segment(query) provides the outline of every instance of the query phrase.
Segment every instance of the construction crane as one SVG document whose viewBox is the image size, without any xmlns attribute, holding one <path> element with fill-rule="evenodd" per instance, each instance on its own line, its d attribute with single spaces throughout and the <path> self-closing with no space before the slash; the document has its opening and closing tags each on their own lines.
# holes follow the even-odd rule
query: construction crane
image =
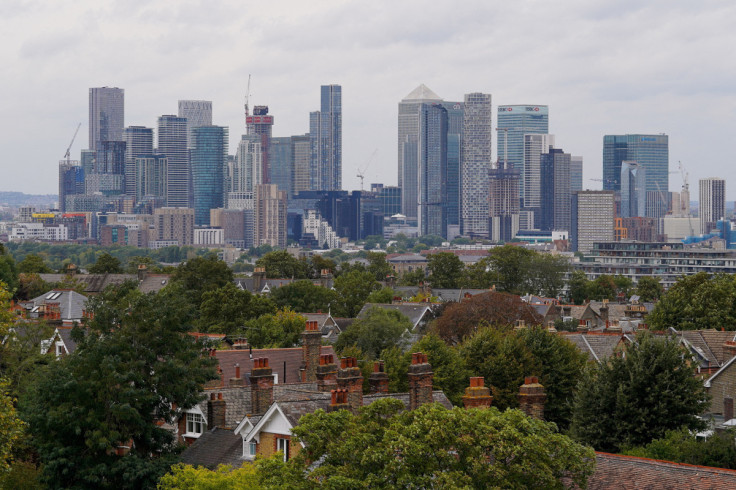
<svg viewBox="0 0 736 490">
<path fill-rule="evenodd" d="M 685 170 L 682 162 L 678 160 L 678 167 L 681 174 L 683 183 L 682 186 L 682 190 L 680 198 L 680 213 L 687 211 L 688 222 L 691 236 L 695 235 L 694 234 L 694 230 L 692 224 L 692 218 L 689 207 L 689 201 L 690 197 L 689 190 L 689 175 Z M 686 202 L 682 199 L 684 198 L 688 201 Z"/>
<path fill-rule="evenodd" d="M 245 97 L 245 102 L 244 106 L 245 112 L 246 124 L 247 126 L 247 118 L 249 115 L 249 100 L 250 92 L 251 76 L 249 73 L 248 78 L 248 80 L 246 92 Z"/>
<path fill-rule="evenodd" d="M 365 190 L 364 189 L 364 182 L 365 172 L 375 156 L 378 151 L 378 147 L 374 151 L 363 166 L 363 168 L 358 168 L 357 177 L 359 177 L 361 182 L 361 191 Z"/>
<path fill-rule="evenodd" d="M 81 122 L 80 122 L 77 127 L 72 138 L 70 143 L 65 153 L 64 158 L 65 159 L 67 164 L 70 164 L 70 151 L 73 144 L 80 128 L 81 126 Z"/>
</svg>

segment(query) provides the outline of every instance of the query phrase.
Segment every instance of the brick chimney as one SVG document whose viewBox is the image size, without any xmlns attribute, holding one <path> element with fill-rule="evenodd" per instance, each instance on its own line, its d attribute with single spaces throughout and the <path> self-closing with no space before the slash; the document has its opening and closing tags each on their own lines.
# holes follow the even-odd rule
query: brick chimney
<svg viewBox="0 0 736 490">
<path fill-rule="evenodd" d="M 408 375 L 409 381 L 410 410 L 413 410 L 424 404 L 431 403 L 433 400 L 432 395 L 433 373 L 425 353 L 412 353 L 412 362 L 410 366 Z"/>
<path fill-rule="evenodd" d="M 384 361 L 374 361 L 373 371 L 369 377 L 370 389 L 370 393 L 388 393 L 389 391 L 388 387 L 389 379 L 387 374 L 385 371 L 385 366 Z"/>
<path fill-rule="evenodd" d="M 218 427 L 222 428 L 226 427 L 226 403 L 221 393 L 217 393 L 217 397 L 214 393 L 210 393 L 210 398 L 207 403 L 207 420 L 208 430 Z"/>
<path fill-rule="evenodd" d="M 320 348 L 322 335 L 317 321 L 312 320 L 308 320 L 305 326 L 305 330 L 301 333 L 302 338 L 303 360 L 301 372 L 302 376 L 302 382 L 312 382 L 317 381 L 316 371 L 320 361 Z"/>
<path fill-rule="evenodd" d="M 609 307 L 608 300 L 604 298 L 602 306 L 600 308 L 600 316 L 602 321 L 607 322 L 608 322 L 609 318 Z"/>
<path fill-rule="evenodd" d="M 730 340 L 732 341 L 726 341 L 723 345 L 723 349 L 725 357 L 725 361 L 727 361 L 736 356 L 736 341 Z"/>
<path fill-rule="evenodd" d="M 348 394 L 347 390 L 343 389 L 332 389 L 331 392 L 331 402 L 328 408 L 328 412 L 338 411 L 343 409 L 348 410 L 349 409 L 348 400 Z"/>
<path fill-rule="evenodd" d="M 144 264 L 139 264 L 137 270 L 137 278 L 139 281 L 143 281 L 147 275 L 147 266 Z"/>
<path fill-rule="evenodd" d="M 327 288 L 331 286 L 331 282 L 333 277 L 332 272 L 330 269 L 322 269 L 320 272 L 320 285 Z"/>
<path fill-rule="evenodd" d="M 358 367 L 356 358 L 352 357 L 341 358 L 340 370 L 339 368 L 336 381 L 338 389 L 347 390 L 347 402 L 349 406 L 349 410 L 354 413 L 358 412 L 359 408 L 363 406 L 363 397 L 362 393 L 363 377 L 360 368 Z"/>
<path fill-rule="evenodd" d="M 465 394 L 462 398 L 463 402 L 465 408 L 487 408 L 491 406 L 493 398 L 490 393 L 490 389 L 484 386 L 484 377 L 470 377 L 470 386 L 465 389 Z"/>
<path fill-rule="evenodd" d="M 248 340 L 244 337 L 237 337 L 232 339 L 233 345 L 232 343 L 232 348 L 235 350 L 244 350 L 249 348 Z"/>
<path fill-rule="evenodd" d="M 240 366 L 237 362 L 235 365 L 235 376 L 229 380 L 229 385 L 232 387 L 245 387 L 245 380 L 241 376 L 241 371 Z"/>
<path fill-rule="evenodd" d="M 253 358 L 254 365 L 250 375 L 251 389 L 251 400 L 252 412 L 257 415 L 264 414 L 273 402 L 273 381 L 272 370 L 269 366 L 268 358 Z"/>
<path fill-rule="evenodd" d="M 266 271 L 264 267 L 256 267 L 252 273 L 253 281 L 253 285 L 254 293 L 260 293 L 264 286 L 265 279 L 266 275 Z"/>
<path fill-rule="evenodd" d="M 334 356 L 331 354 L 321 354 L 319 360 L 319 364 L 316 375 L 318 386 L 318 390 L 322 392 L 329 392 L 336 388 L 337 384 L 336 380 L 337 376 L 338 368 L 334 361 Z"/>
<path fill-rule="evenodd" d="M 539 382 L 537 376 L 525 377 L 525 383 L 520 388 L 518 397 L 521 409 L 527 416 L 539 419 L 544 421 L 544 407 L 546 399 L 544 388 Z"/>
</svg>

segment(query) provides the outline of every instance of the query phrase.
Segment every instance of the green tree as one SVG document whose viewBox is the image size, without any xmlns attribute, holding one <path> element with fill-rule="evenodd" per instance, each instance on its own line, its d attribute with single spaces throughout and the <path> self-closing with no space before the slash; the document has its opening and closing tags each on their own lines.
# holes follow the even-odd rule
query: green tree
<svg viewBox="0 0 736 490">
<path fill-rule="evenodd" d="M 220 288 L 233 281 L 233 274 L 224 261 L 218 259 L 213 253 L 203 257 L 195 257 L 180 264 L 173 275 L 171 282 L 180 284 L 183 289 L 191 298 L 194 305 L 199 306 L 202 301 L 202 295 L 205 291 L 209 291 Z"/>
<path fill-rule="evenodd" d="M 736 283 L 733 275 L 717 275 L 711 276 L 703 271 L 693 275 L 681 277 L 661 298 L 652 312 L 647 318 L 648 323 L 655 329 L 665 329 L 671 327 L 681 330 L 702 329 L 720 327 L 730 330 L 736 330 Z"/>
<path fill-rule="evenodd" d="M 556 298 L 563 291 L 565 284 L 565 276 L 570 268 L 570 264 L 567 258 L 561 256 L 548 253 L 539 253 L 533 256 L 531 267 L 532 267 L 533 279 L 531 285 L 535 293 L 548 297 Z"/>
<path fill-rule="evenodd" d="M 256 261 L 256 267 L 261 267 L 265 268 L 267 278 L 282 278 L 305 279 L 309 278 L 309 272 L 310 268 L 306 260 L 301 260 L 296 258 L 284 250 L 279 250 L 268 252 Z"/>
<path fill-rule="evenodd" d="M 123 272 L 119 258 L 114 257 L 108 253 L 104 253 L 99 256 L 94 264 L 89 269 L 89 273 L 94 274 L 102 274 L 109 273 L 118 274 Z"/>
<path fill-rule="evenodd" d="M 27 300 L 32 299 L 41 295 L 52 289 L 52 285 L 43 280 L 38 273 L 21 273 L 19 276 L 19 285 L 16 294 L 17 298 L 21 300 Z"/>
<path fill-rule="evenodd" d="M 403 377 L 407 377 L 412 352 L 421 352 L 427 355 L 428 361 L 432 366 L 433 376 L 433 384 L 436 389 L 442 390 L 454 405 L 462 405 L 462 397 L 469 382 L 470 372 L 467 367 L 465 359 L 460 353 L 458 349 L 448 345 L 436 334 L 431 333 L 426 335 L 405 354 L 407 370 L 402 373 Z"/>
<path fill-rule="evenodd" d="M 349 346 L 356 345 L 370 359 L 377 359 L 382 350 L 397 344 L 404 333 L 412 328 L 412 322 L 405 316 L 395 310 L 389 310 L 374 306 L 366 312 L 365 317 L 356 319 L 338 338 L 335 347 L 339 352 Z"/>
<path fill-rule="evenodd" d="M 613 277 L 614 284 L 616 285 L 616 292 L 617 296 L 623 295 L 623 297 L 628 299 L 631 294 L 633 287 L 633 281 L 629 278 L 621 275 L 617 275 Z"/>
<path fill-rule="evenodd" d="M 378 281 L 386 281 L 389 276 L 393 275 L 393 271 L 390 264 L 386 261 L 386 254 L 381 252 L 367 252 L 366 257 L 369 263 L 367 270 L 374 275 L 374 278 Z"/>
<path fill-rule="evenodd" d="M 150 256 L 133 256 L 128 259 L 126 268 L 125 272 L 129 274 L 138 274 L 139 266 L 144 265 L 149 273 L 160 273 L 160 264 Z"/>
<path fill-rule="evenodd" d="M 669 431 L 664 438 L 654 440 L 647 445 L 624 450 L 623 454 L 633 456 L 704 466 L 732 469 L 736 469 L 736 446 L 734 442 L 736 435 L 733 429 L 723 432 L 716 432 L 705 440 L 700 440 L 690 431 L 686 429 Z"/>
<path fill-rule="evenodd" d="M 442 252 L 429 255 L 428 259 L 429 281 L 433 288 L 458 288 L 463 275 L 464 265 L 457 255 L 447 252 Z"/>
<path fill-rule="evenodd" d="M 199 401 L 203 384 L 216 377 L 213 358 L 203 355 L 201 344 L 187 334 L 189 302 L 181 294 L 166 288 L 157 294 L 144 295 L 132 287 L 126 285 L 116 290 L 108 290 L 90 300 L 88 307 L 95 315 L 87 324 L 87 335 L 77 328 L 72 332 L 78 345 L 74 353 L 61 359 L 40 372 L 21 405 L 23 418 L 27 421 L 43 466 L 43 479 L 51 488 L 151 488 L 176 459 L 176 446 L 173 433 L 159 422 L 171 420 L 178 410 L 190 408 Z M 120 447 L 130 447 L 130 452 L 123 456 L 115 454 Z"/>
<path fill-rule="evenodd" d="M 284 348 L 300 346 L 300 334 L 304 331 L 306 318 L 288 309 L 282 309 L 273 314 L 265 314 L 247 321 L 241 330 L 243 335 L 248 339 L 248 343 L 255 348 Z"/>
<path fill-rule="evenodd" d="M 337 316 L 354 318 L 362 308 L 371 292 L 379 289 L 380 285 L 375 279 L 374 275 L 367 271 L 355 270 L 342 274 L 334 280 L 334 287 L 338 300 L 332 305 L 332 309 Z"/>
<path fill-rule="evenodd" d="M 398 283 L 403 286 L 417 286 L 425 280 L 425 272 L 422 268 L 417 268 L 412 271 L 407 271 L 402 274 Z"/>
<path fill-rule="evenodd" d="M 231 282 L 215 290 L 203 292 L 199 318 L 197 324 L 202 331 L 232 334 L 248 320 L 253 319 L 265 314 L 271 314 L 277 312 L 274 304 L 269 298 L 252 294 L 239 288 Z"/>
<path fill-rule="evenodd" d="M 382 288 L 371 292 L 366 299 L 366 303 L 392 303 L 393 299 L 396 294 L 392 288 L 388 287 L 384 287 Z"/>
<path fill-rule="evenodd" d="M 0 282 L 5 284 L 5 285 L 9 291 L 14 292 L 18 288 L 19 282 L 17 267 L 14 258 L 10 253 L 6 251 L 5 247 L 0 244 Z"/>
<path fill-rule="evenodd" d="M 316 486 L 331 488 L 563 488 L 570 484 L 584 487 L 595 466 L 593 451 L 558 433 L 553 424 L 530 418 L 517 410 L 501 412 L 496 409 L 447 409 L 437 404 L 429 404 L 412 411 L 405 411 L 403 403 L 393 399 L 383 399 L 364 407 L 357 416 L 345 410 L 329 413 L 320 410 L 302 417 L 298 426 L 293 429 L 294 434 L 306 447 L 287 463 L 271 467 L 269 483 L 284 488 L 312 488 Z"/>
<path fill-rule="evenodd" d="M 575 270 L 570 274 L 569 285 L 569 289 L 570 301 L 574 304 L 582 304 L 585 300 L 589 298 L 589 290 L 590 282 L 584 272 L 580 270 Z"/>
<path fill-rule="evenodd" d="M 646 331 L 637 336 L 637 342 L 628 348 L 625 357 L 612 356 L 605 362 L 594 366 L 581 381 L 576 399 L 572 427 L 573 434 L 581 441 L 603 451 L 616 452 L 624 447 L 644 445 L 655 439 L 664 437 L 668 431 L 681 428 L 696 429 L 702 428 L 703 424 L 698 417 L 708 405 L 708 397 L 700 378 L 696 377 L 696 365 L 690 361 L 687 353 L 675 338 L 659 338 Z"/>
<path fill-rule="evenodd" d="M 161 490 L 225 490 L 229 489 L 258 490 L 263 488 L 257 466 L 253 464 L 247 464 L 235 469 L 227 465 L 219 465 L 214 471 L 203 467 L 194 467 L 189 465 L 179 464 L 171 467 L 171 472 L 166 474 L 159 480 L 157 488 Z"/>
<path fill-rule="evenodd" d="M 658 277 L 654 276 L 644 276 L 639 279 L 635 292 L 640 297 L 640 301 L 645 302 L 650 302 L 659 300 L 663 293 L 663 288 Z"/>
<path fill-rule="evenodd" d="M 272 301 L 280 308 L 288 307 L 297 312 L 303 313 L 328 312 L 331 308 L 333 304 L 337 304 L 339 299 L 336 292 L 318 285 L 313 284 L 311 280 L 300 280 L 280 287 L 273 290 L 270 295 Z"/>
<path fill-rule="evenodd" d="M 471 264 L 465 267 L 461 285 L 465 288 L 482 289 L 488 289 L 497 283 L 498 274 L 492 270 L 490 259 L 486 257 L 473 264 Z"/>
<path fill-rule="evenodd" d="M 11 396 L 9 388 L 9 382 L 0 377 L 0 478 L 10 470 L 13 459 L 13 448 L 20 443 L 24 430 L 25 425 L 18 416 L 15 409 L 15 399 Z"/>
<path fill-rule="evenodd" d="M 616 296 L 618 288 L 613 276 L 607 275 L 602 275 L 589 283 L 587 291 L 590 299 L 600 301 L 605 299 L 612 300 L 616 299 Z"/>
<path fill-rule="evenodd" d="M 535 252 L 521 247 L 510 245 L 490 249 L 489 261 L 490 267 L 496 274 L 497 281 L 496 286 L 499 291 L 517 294 L 522 294 L 529 291 L 530 283 L 530 276 L 532 263 Z"/>
<path fill-rule="evenodd" d="M 50 273 L 54 271 L 46 265 L 42 257 L 38 255 L 34 254 L 28 254 L 18 265 L 18 271 L 21 273 Z"/>
<path fill-rule="evenodd" d="M 321 273 L 324 269 L 334 273 L 337 269 L 337 265 L 334 260 L 324 257 L 321 255 L 316 254 L 311 257 L 310 262 L 310 269 L 311 267 L 310 276 L 316 278 L 321 277 Z M 284 277 L 291 277 L 289 276 L 281 276 Z"/>
</svg>

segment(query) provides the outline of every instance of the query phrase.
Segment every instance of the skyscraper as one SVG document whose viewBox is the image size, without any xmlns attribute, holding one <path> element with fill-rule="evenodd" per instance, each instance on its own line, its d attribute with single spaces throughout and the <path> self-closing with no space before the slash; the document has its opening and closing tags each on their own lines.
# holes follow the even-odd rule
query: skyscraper
<svg viewBox="0 0 736 490">
<path fill-rule="evenodd" d="M 340 190 L 342 186 L 342 110 L 341 85 L 321 85 L 321 102 L 320 111 L 310 112 L 310 134 L 311 154 L 310 158 L 311 176 L 311 184 L 312 190 Z"/>
<path fill-rule="evenodd" d="M 136 195 L 136 178 L 135 180 L 136 167 L 135 158 L 140 155 L 150 155 L 154 153 L 153 148 L 153 129 L 141 126 L 129 126 L 123 130 L 123 139 L 126 145 L 125 150 L 125 194 L 131 196 Z"/>
<path fill-rule="evenodd" d="M 603 189 L 621 191 L 621 166 L 623 161 L 636 161 L 646 173 L 646 192 L 665 192 L 669 191 L 668 166 L 668 136 L 664 134 L 655 135 L 637 134 L 628 134 L 624 135 L 605 135 L 603 142 Z"/>
<path fill-rule="evenodd" d="M 136 201 L 142 201 L 145 199 L 153 199 L 155 207 L 165 206 L 167 191 L 167 158 L 165 155 L 141 154 L 134 157 L 135 167 L 134 179 L 135 185 L 135 194 Z"/>
<path fill-rule="evenodd" d="M 621 208 L 620 217 L 624 218 L 633 217 L 643 217 L 647 216 L 646 209 L 646 170 L 635 161 L 623 161 L 621 167 L 620 187 L 621 199 Z"/>
<path fill-rule="evenodd" d="M 520 201 L 519 197 L 520 179 L 519 170 L 511 168 L 505 168 L 504 163 L 500 162 L 498 168 L 489 170 L 489 237 L 492 241 L 499 242 L 511 241 L 520 229 Z"/>
<path fill-rule="evenodd" d="M 62 213 L 66 211 L 66 196 L 70 195 L 85 194 L 85 186 L 84 169 L 80 166 L 78 161 L 70 160 L 63 160 L 59 162 L 59 209 Z"/>
<path fill-rule="evenodd" d="M 256 187 L 256 230 L 255 245 L 258 246 L 267 244 L 273 247 L 286 248 L 286 243 L 287 196 L 285 192 L 279 190 L 277 185 L 269 184 L 261 184 Z"/>
<path fill-rule="evenodd" d="M 209 225 L 210 219 L 210 210 L 224 206 L 224 177 L 226 170 L 228 151 L 228 128 L 219 126 L 201 126 L 193 129 L 194 137 L 194 145 L 191 151 L 192 182 L 194 194 L 195 225 Z"/>
<path fill-rule="evenodd" d="M 489 237 L 489 173 L 491 169 L 492 155 L 492 99 L 490 94 L 477 93 L 465 94 L 464 101 L 464 114 L 461 177 L 461 198 L 462 234 L 467 235 Z"/>
<path fill-rule="evenodd" d="M 292 167 L 293 169 L 292 137 L 276 137 L 271 139 L 269 151 L 270 183 L 275 184 L 283 191 L 287 192 L 287 195 L 291 195 Z"/>
<path fill-rule="evenodd" d="M 191 171 L 189 161 L 189 152 L 187 148 L 187 119 L 173 115 L 163 115 L 158 118 L 158 143 L 157 152 L 167 157 L 168 164 L 167 193 L 167 205 L 171 207 L 192 207 L 192 198 L 190 193 Z"/>
<path fill-rule="evenodd" d="M 262 163 L 263 156 L 262 143 L 262 139 L 260 135 L 243 135 L 239 143 L 235 158 L 228 170 L 228 192 L 240 193 L 245 192 L 255 192 L 255 187 L 263 183 L 262 176 L 262 172 L 263 168 Z"/>
<path fill-rule="evenodd" d="M 178 100 L 178 117 L 187 119 L 187 144 L 188 148 L 192 148 L 194 143 L 193 132 L 193 128 L 203 126 L 208 126 L 212 125 L 212 102 L 203 100 Z"/>
<path fill-rule="evenodd" d="M 558 148 L 550 148 L 548 152 L 541 155 L 540 164 L 540 173 L 541 177 L 540 188 L 540 201 L 541 205 L 538 229 L 546 231 L 570 231 L 571 223 L 571 180 L 570 176 L 571 160 L 571 155 Z"/>
<path fill-rule="evenodd" d="M 303 191 L 310 190 L 310 137 L 308 133 L 305 135 L 291 136 L 292 148 L 292 163 L 290 193 L 289 198 L 291 198 L 297 193 Z"/>
<path fill-rule="evenodd" d="M 583 190 L 583 156 L 571 156 L 570 169 L 570 182 L 571 192 Z"/>
<path fill-rule="evenodd" d="M 417 215 L 419 230 L 422 235 L 430 235 L 447 236 L 447 216 L 446 212 L 447 192 L 446 184 L 447 162 L 447 128 L 448 120 L 447 111 L 441 104 L 420 104 L 420 126 L 417 159 L 418 170 Z"/>
<path fill-rule="evenodd" d="M 255 106 L 253 109 L 253 115 L 246 115 L 246 122 L 247 136 L 258 137 L 260 141 L 261 160 L 260 162 L 261 168 L 255 172 L 260 176 L 257 184 L 264 183 L 270 183 L 270 170 L 269 155 L 270 143 L 272 136 L 272 130 L 274 122 L 274 117 L 268 114 L 269 109 L 268 106 Z"/>
<path fill-rule="evenodd" d="M 587 190 L 573 193 L 571 208 L 571 225 L 570 236 L 572 244 L 572 250 L 587 253 L 591 251 L 595 242 L 614 242 L 615 202 L 615 193 L 611 191 L 595 191 Z"/>
<path fill-rule="evenodd" d="M 448 118 L 447 129 L 447 164 L 445 176 L 446 188 L 445 208 L 447 217 L 448 235 L 453 238 L 460 234 L 461 183 L 461 166 L 463 158 L 462 154 L 464 142 L 464 102 L 443 101 L 442 105 L 447 111 Z"/>
<path fill-rule="evenodd" d="M 420 105 L 425 104 L 438 104 L 443 101 L 439 96 L 423 84 L 421 84 L 406 96 L 398 105 L 398 185 L 402 190 L 402 214 L 410 218 L 417 218 L 417 188 L 418 183 L 417 156 L 417 147 L 419 140 L 419 124 Z"/>
<path fill-rule="evenodd" d="M 547 134 L 525 134 L 523 138 L 523 176 L 524 182 L 523 186 L 524 192 L 523 200 L 524 204 L 524 208 L 531 210 L 538 214 L 541 204 L 541 196 L 540 191 L 541 187 L 541 155 L 548 152 L 550 147 L 554 146 L 554 136 Z"/>
<path fill-rule="evenodd" d="M 123 141 L 124 113 L 124 90 L 116 87 L 89 88 L 89 149 L 96 150 L 101 146 L 101 142 L 106 141 Z"/>
<path fill-rule="evenodd" d="M 717 221 L 725 218 L 725 180 L 718 178 L 713 177 L 699 180 L 699 210 L 701 230 L 701 234 L 707 233 L 716 228 Z"/>
<path fill-rule="evenodd" d="M 499 161 L 507 160 L 511 167 L 519 171 L 520 175 L 520 198 L 525 198 L 524 151 L 524 134 L 549 134 L 548 106 L 544 105 L 505 105 L 498 107 L 498 124 L 499 135 L 497 141 L 497 153 Z"/>
</svg>

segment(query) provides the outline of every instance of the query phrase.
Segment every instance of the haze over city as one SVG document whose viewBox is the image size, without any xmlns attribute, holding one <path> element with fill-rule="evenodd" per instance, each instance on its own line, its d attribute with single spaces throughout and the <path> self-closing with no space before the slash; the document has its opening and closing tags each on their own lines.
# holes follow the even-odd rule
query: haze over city
<svg viewBox="0 0 736 490">
<path fill-rule="evenodd" d="M 397 183 L 396 122 L 397 103 L 422 82 L 446 100 L 458 100 L 471 90 L 493 94 L 493 108 L 505 104 L 547 104 L 550 109 L 550 131 L 564 150 L 584 157 L 585 188 L 600 188 L 601 166 L 603 134 L 668 133 L 671 171 L 682 161 L 693 185 L 700 177 L 719 176 L 733 183 L 735 174 L 726 145 L 735 129 L 732 116 L 736 103 L 736 68 L 728 61 L 736 36 L 730 26 L 736 15 L 736 6 L 725 2 L 507 2 L 426 3 L 422 2 L 276 2 L 272 4 L 232 2 L 78 2 L 67 4 L 10 0 L 0 4 L 0 25 L 6 34 L 0 55 L 5 72 L 1 82 L 4 177 L 2 189 L 54 194 L 58 188 L 57 167 L 79 122 L 83 123 L 70 153 L 74 160 L 88 144 L 88 87 L 108 85 L 126 89 L 125 125 L 155 126 L 158 115 L 176 113 L 178 99 L 213 100 L 213 123 L 230 127 L 230 154 L 244 132 L 243 105 L 248 75 L 252 74 L 251 104 L 267 104 L 275 118 L 275 137 L 308 132 L 308 113 L 319 108 L 319 85 L 337 83 L 343 86 L 343 188 L 360 189 L 357 172 L 378 149 L 365 174 L 368 182 Z M 670 175 L 670 190 L 680 190 L 680 175 Z M 736 186 L 726 186 L 729 200 L 736 197 Z"/>
</svg>

